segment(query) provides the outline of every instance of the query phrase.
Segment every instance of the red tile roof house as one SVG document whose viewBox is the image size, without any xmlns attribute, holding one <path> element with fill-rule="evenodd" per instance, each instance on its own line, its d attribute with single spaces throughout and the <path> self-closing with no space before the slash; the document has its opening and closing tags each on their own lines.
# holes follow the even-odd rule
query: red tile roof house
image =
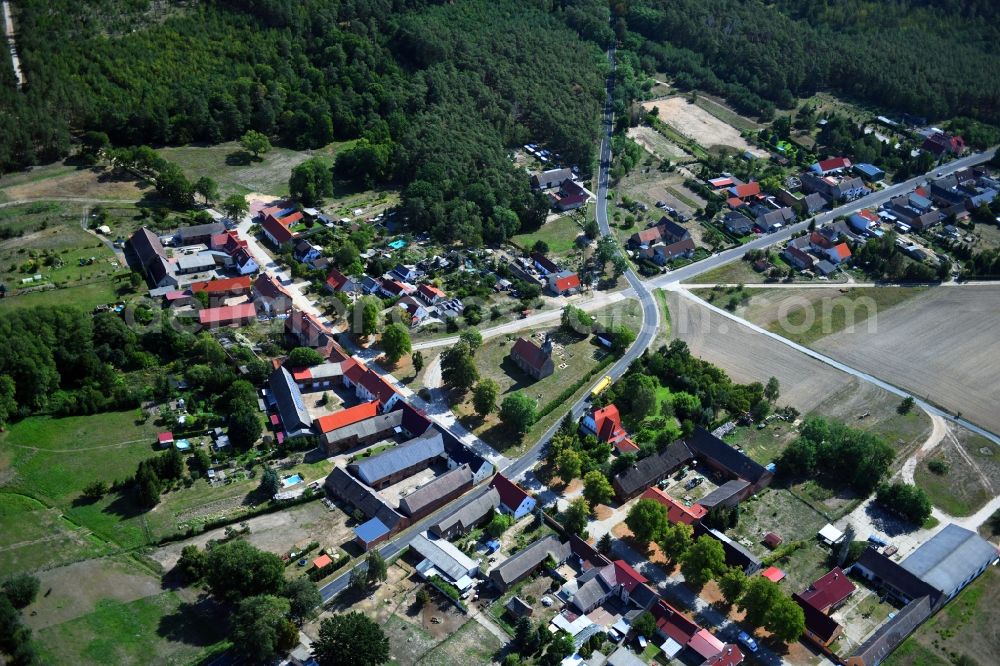
<svg viewBox="0 0 1000 666">
<path fill-rule="evenodd" d="M 510 358 L 520 369 L 537 381 L 554 373 L 554 365 L 551 355 L 552 351 L 551 342 L 547 339 L 544 345 L 540 347 L 530 340 L 522 337 L 517 340 L 511 349 Z"/>
<path fill-rule="evenodd" d="M 842 171 L 852 166 L 850 159 L 841 157 L 823 160 L 811 165 L 810 170 L 814 173 L 821 175 L 825 175 Z"/>
<path fill-rule="evenodd" d="M 662 638 L 671 639 L 682 647 L 687 645 L 700 628 L 698 624 L 688 618 L 662 599 L 658 599 L 649 610 L 656 620 L 657 632 Z"/>
<path fill-rule="evenodd" d="M 658 502 L 666 508 L 668 513 L 668 518 L 671 523 L 681 523 L 692 525 L 699 521 L 707 514 L 707 510 L 699 504 L 693 504 L 690 508 L 675 500 L 663 491 L 654 486 L 647 489 L 641 496 L 642 499 L 649 499 Z"/>
<path fill-rule="evenodd" d="M 595 409 L 590 413 L 585 415 L 581 423 L 581 430 L 585 433 L 595 435 L 599 441 L 611 444 L 621 453 L 636 452 L 640 448 L 631 440 L 621 424 L 620 414 L 616 406 L 612 404 L 600 409 Z"/>
<path fill-rule="evenodd" d="M 356 396 L 360 399 L 367 401 L 374 400 L 378 402 L 383 413 L 391 410 L 401 398 L 399 392 L 381 376 L 374 371 L 360 364 L 357 364 L 348 369 L 343 376 L 344 385 L 349 388 L 354 388 Z"/>
<path fill-rule="evenodd" d="M 855 585 L 851 582 L 841 568 L 837 567 L 814 582 L 803 592 L 799 596 L 802 600 L 827 615 L 845 602 L 856 589 Z"/>
<path fill-rule="evenodd" d="M 504 513 L 512 515 L 516 521 L 531 512 L 535 507 L 537 501 L 516 484 L 500 474 L 496 474 L 490 484 L 490 487 L 495 488 L 500 496 L 500 510 Z"/>
<path fill-rule="evenodd" d="M 446 297 L 445 292 L 435 286 L 428 284 L 422 284 L 418 286 L 416 295 L 428 305 L 433 305 Z"/>
<path fill-rule="evenodd" d="M 399 297 L 413 293 L 417 289 L 411 285 L 391 279 L 384 279 L 379 287 L 379 291 L 386 296 L 390 298 Z"/>
<path fill-rule="evenodd" d="M 581 281 L 578 274 L 567 271 L 548 275 L 548 287 L 551 292 L 557 295 L 569 295 L 579 292 L 582 286 Z"/>
<path fill-rule="evenodd" d="M 761 193 L 761 188 L 759 182 L 752 182 L 734 186 L 729 188 L 729 192 L 733 198 L 742 199 L 740 200 L 759 196 Z"/>
<path fill-rule="evenodd" d="M 725 644 L 706 629 L 701 629 L 689 640 L 688 647 L 707 661 L 717 657 L 724 652 Z"/>
<path fill-rule="evenodd" d="M 197 282 L 191 283 L 190 288 L 193 294 L 207 293 L 211 302 L 218 300 L 223 300 L 227 298 L 248 295 L 251 289 L 251 279 L 248 275 L 239 277 L 228 278 Z"/>
<path fill-rule="evenodd" d="M 589 198 L 589 196 L 583 188 L 572 180 L 568 179 L 561 184 L 558 192 L 548 194 L 553 203 L 554 208 L 560 211 L 566 211 L 578 208 L 586 203 Z"/>
<path fill-rule="evenodd" d="M 280 284 L 276 279 L 265 273 L 260 273 L 253 284 L 254 300 L 261 305 L 263 311 L 269 315 L 287 314 L 292 308 L 292 297 Z"/>
<path fill-rule="evenodd" d="M 227 326 L 241 326 L 251 323 L 256 320 L 256 309 L 254 303 L 245 303 L 237 305 L 203 309 L 199 311 L 199 323 L 206 328 L 215 328 Z"/>
<path fill-rule="evenodd" d="M 850 248 L 846 243 L 841 243 L 826 250 L 826 253 L 832 263 L 839 264 L 850 259 L 852 255 Z"/>
<path fill-rule="evenodd" d="M 296 212 L 280 207 L 274 206 L 263 209 L 261 213 L 262 218 L 260 225 L 266 237 L 276 246 L 281 247 L 298 236 L 296 232 L 291 231 L 291 227 L 302 220 L 304 216 L 301 212 Z"/>
<path fill-rule="evenodd" d="M 731 644 L 725 644 L 723 651 L 719 654 L 706 660 L 702 666 L 737 666 L 743 662 L 744 656 L 738 646 Z"/>
<path fill-rule="evenodd" d="M 342 291 L 347 293 L 359 291 L 359 287 L 355 280 L 346 276 L 335 268 L 331 268 L 325 282 L 325 289 L 331 293 L 340 292 Z"/>
<path fill-rule="evenodd" d="M 378 401 L 369 401 L 319 418 L 315 420 L 315 425 L 320 434 L 327 433 L 359 422 L 374 417 L 378 414 Z"/>
<path fill-rule="evenodd" d="M 161 448 L 169 448 L 174 442 L 174 438 L 172 432 L 163 432 L 158 434 L 157 439 L 158 446 Z"/>
</svg>

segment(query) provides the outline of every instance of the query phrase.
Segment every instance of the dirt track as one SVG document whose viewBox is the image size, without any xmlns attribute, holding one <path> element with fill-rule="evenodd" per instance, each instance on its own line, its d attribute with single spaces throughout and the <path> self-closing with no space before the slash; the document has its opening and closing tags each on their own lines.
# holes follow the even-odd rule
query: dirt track
<svg viewBox="0 0 1000 666">
<path fill-rule="evenodd" d="M 907 389 L 953 412 L 961 411 L 963 417 L 994 432 L 1000 432 L 1000 413 L 997 409 L 997 377 L 1000 370 L 1000 332 L 997 327 L 997 314 L 1000 310 L 1000 289 L 968 287 L 960 289 L 935 289 L 879 316 L 876 331 L 871 333 L 865 325 L 851 332 L 843 331 L 818 340 L 814 348 L 844 363 Z"/>
</svg>

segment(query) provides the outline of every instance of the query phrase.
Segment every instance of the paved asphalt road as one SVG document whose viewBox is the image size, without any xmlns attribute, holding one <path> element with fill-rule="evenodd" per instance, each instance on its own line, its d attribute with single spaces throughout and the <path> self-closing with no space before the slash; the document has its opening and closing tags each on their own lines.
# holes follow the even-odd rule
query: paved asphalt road
<svg viewBox="0 0 1000 666">
<path fill-rule="evenodd" d="M 787 240 L 795 233 L 808 227 L 810 221 L 803 221 L 689 265 L 645 281 L 641 280 L 631 268 L 624 274 L 631 287 L 622 294 L 637 297 L 643 308 L 643 324 L 635 342 L 622 358 L 606 373 L 616 380 L 651 345 L 659 325 L 661 313 L 650 289 L 663 288 L 706 272 L 740 258 L 749 250 L 765 248 Z M 865 208 L 878 206 L 894 197 L 907 192 L 937 173 L 944 175 L 991 159 L 994 149 L 953 161 L 935 170 L 934 174 L 925 174 L 894 185 L 815 217 L 816 224 L 820 225 Z M 611 136 L 613 128 L 613 92 L 615 72 L 615 52 L 613 48 L 607 52 L 611 67 L 602 122 L 602 135 L 596 213 L 601 234 L 607 236 L 612 234 L 607 217 L 608 174 L 611 161 Z M 385 559 L 392 558 L 406 548 L 414 535 L 425 530 L 430 525 L 486 492 L 486 488 L 480 488 L 418 522 L 378 549 Z M 502 470 L 508 478 L 517 478 L 541 460 L 545 446 L 558 429 L 558 421 L 521 457 Z M 347 587 L 350 574 L 349 570 L 320 589 L 324 601 L 331 599 Z M 581 415 L 590 396 L 585 394 L 568 411 L 575 419 Z M 865 379 L 881 384 L 877 379 L 865 375 Z M 364 570 L 362 561 L 355 567 Z"/>
<path fill-rule="evenodd" d="M 643 325 L 635 343 L 607 374 L 616 379 L 622 375 L 631 363 L 647 349 L 654 339 L 659 323 L 660 313 L 650 288 L 665 288 L 741 258 L 748 250 L 765 248 L 789 239 L 793 234 L 808 227 L 809 221 L 803 221 L 689 265 L 645 281 L 640 280 L 631 269 L 625 275 L 631 287 L 623 295 L 639 297 L 643 310 Z M 929 173 L 894 185 L 815 217 L 816 224 L 820 225 L 863 208 L 875 207 L 894 197 L 907 192 L 938 173 L 946 175 L 992 158 L 995 148 L 953 161 Z M 608 236 L 611 232 L 607 219 L 608 170 L 611 160 L 611 136 L 613 117 L 611 94 L 614 83 L 614 50 L 607 53 L 613 69 L 609 80 L 603 120 L 599 182 L 596 213 L 601 233 Z M 482 488 L 463 497 L 415 524 L 378 550 L 388 560 L 408 546 L 413 535 L 424 530 L 431 524 L 481 495 L 486 490 Z M 542 458 L 544 447 L 558 428 L 558 422 L 545 432 L 536 444 L 504 470 L 506 477 L 517 478 Z M 329 600 L 348 586 L 350 569 L 320 589 L 324 601 Z M 568 410 L 576 418 L 580 417 L 589 396 L 585 395 Z M 844 366 L 847 371 L 879 385 L 885 384 L 876 378 Z M 358 567 L 364 569 L 363 561 Z"/>
</svg>

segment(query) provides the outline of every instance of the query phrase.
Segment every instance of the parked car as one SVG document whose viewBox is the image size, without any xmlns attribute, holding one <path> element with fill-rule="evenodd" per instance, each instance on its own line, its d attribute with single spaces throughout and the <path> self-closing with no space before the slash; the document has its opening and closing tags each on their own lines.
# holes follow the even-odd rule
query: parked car
<svg viewBox="0 0 1000 666">
<path fill-rule="evenodd" d="M 704 477 L 696 477 L 691 479 L 685 484 L 685 488 L 689 490 L 699 485 L 704 481 Z"/>
<path fill-rule="evenodd" d="M 881 547 L 884 547 L 888 545 L 886 541 L 885 541 L 876 534 L 873 533 L 868 536 L 867 539 L 869 542 Z"/>
<path fill-rule="evenodd" d="M 750 635 L 743 631 L 740 631 L 737 637 L 737 642 L 751 652 L 758 652 L 759 647 L 756 641 Z"/>
</svg>

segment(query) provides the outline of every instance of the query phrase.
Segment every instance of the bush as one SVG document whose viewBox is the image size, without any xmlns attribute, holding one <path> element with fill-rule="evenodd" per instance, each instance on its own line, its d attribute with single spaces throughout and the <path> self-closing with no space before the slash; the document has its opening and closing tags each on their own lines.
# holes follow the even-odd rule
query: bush
<svg viewBox="0 0 1000 666">
<path fill-rule="evenodd" d="M 932 510 L 931 502 L 923 490 L 911 484 L 895 482 L 891 484 L 881 484 L 876 493 L 876 501 L 888 510 L 910 521 L 916 525 L 921 525 L 930 517 Z"/>
<path fill-rule="evenodd" d="M 949 467 L 944 460 L 936 459 L 928 462 L 927 466 L 930 471 L 935 474 L 941 476 L 945 475 L 948 471 Z"/>
</svg>

